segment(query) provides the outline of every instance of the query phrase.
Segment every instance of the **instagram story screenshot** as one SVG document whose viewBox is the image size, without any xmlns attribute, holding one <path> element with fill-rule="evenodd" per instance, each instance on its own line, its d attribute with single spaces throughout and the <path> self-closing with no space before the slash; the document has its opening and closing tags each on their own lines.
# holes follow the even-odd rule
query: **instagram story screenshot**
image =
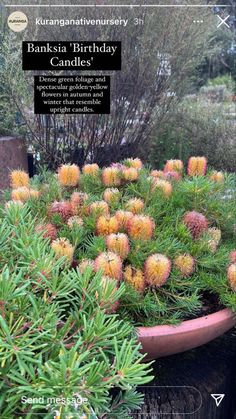
<svg viewBox="0 0 236 419">
<path fill-rule="evenodd" d="M 236 81 L 236 0 L 49 0 L 0 0 L 0 419 L 236 419 Z"/>
</svg>

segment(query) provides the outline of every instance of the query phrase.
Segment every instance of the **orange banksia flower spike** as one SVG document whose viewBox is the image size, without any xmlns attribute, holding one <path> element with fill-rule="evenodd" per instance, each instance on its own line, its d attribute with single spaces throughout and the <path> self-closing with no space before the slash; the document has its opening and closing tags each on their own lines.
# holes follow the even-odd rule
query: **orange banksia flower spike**
<svg viewBox="0 0 236 419">
<path fill-rule="evenodd" d="M 100 270 L 102 270 L 104 275 L 117 280 L 120 280 L 122 276 L 122 261 L 120 257 L 115 253 L 111 252 L 103 252 L 95 259 L 94 266 L 96 272 Z"/>
<path fill-rule="evenodd" d="M 169 259 L 164 255 L 160 254 L 155 254 L 150 256 L 149 256 L 145 263 L 144 272 L 147 283 L 152 286 L 159 287 L 163 285 L 167 280 L 170 274 L 171 268 L 171 263 Z"/>
<path fill-rule="evenodd" d="M 132 198 L 134 199 L 130 199 L 126 204 L 125 207 L 127 211 L 131 211 L 133 214 L 137 214 L 143 211 L 145 205 L 143 200 L 138 198 Z"/>
<path fill-rule="evenodd" d="M 66 165 L 62 165 L 58 170 L 58 180 L 60 185 L 62 186 L 69 187 L 73 187 L 77 185 L 79 181 L 80 175 L 80 170 L 78 166 L 74 164 L 70 165 L 68 164 L 64 164 Z"/>
<path fill-rule="evenodd" d="M 111 234 L 106 237 L 106 245 L 108 250 L 117 254 L 122 258 L 120 259 L 124 259 L 128 256 L 130 249 L 129 240 L 127 235 L 123 233 L 119 233 L 115 234 Z"/>
<path fill-rule="evenodd" d="M 144 275 L 141 269 L 137 269 L 129 265 L 125 268 L 123 277 L 124 281 L 131 285 L 134 288 L 139 292 L 143 292 L 146 286 L 145 279 Z"/>
<path fill-rule="evenodd" d="M 150 240 L 152 237 L 155 226 L 154 222 L 150 217 L 146 216 L 139 215 L 135 215 L 129 220 L 128 225 L 128 229 L 127 227 L 128 233 L 130 238 L 136 240 Z"/>
<path fill-rule="evenodd" d="M 206 174 L 207 168 L 207 159 L 204 157 L 190 157 L 188 163 L 187 172 L 189 176 L 203 176 Z"/>
<path fill-rule="evenodd" d="M 195 261 L 193 257 L 191 255 L 187 254 L 183 254 L 178 256 L 174 259 L 174 266 L 179 270 L 182 277 L 188 277 L 192 275 L 195 269 Z"/>
<path fill-rule="evenodd" d="M 29 186 L 29 176 L 27 172 L 20 170 L 13 170 L 10 174 L 10 178 L 11 188 L 16 189 L 21 187 L 25 187 L 28 188 Z"/>
<path fill-rule="evenodd" d="M 121 173 L 119 169 L 115 167 L 110 167 L 103 169 L 102 176 L 102 180 L 104 185 L 108 187 L 116 186 L 120 186 L 121 184 Z"/>
<path fill-rule="evenodd" d="M 119 229 L 119 223 L 116 217 L 114 216 L 100 216 L 97 220 L 96 227 L 96 231 L 98 235 L 106 236 L 113 233 L 118 233 Z"/>
</svg>

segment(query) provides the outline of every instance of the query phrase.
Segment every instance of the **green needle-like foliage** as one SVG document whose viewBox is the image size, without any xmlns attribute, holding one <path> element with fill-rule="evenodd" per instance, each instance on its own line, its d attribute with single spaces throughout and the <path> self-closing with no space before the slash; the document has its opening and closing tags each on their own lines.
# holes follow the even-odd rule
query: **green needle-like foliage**
<svg viewBox="0 0 236 419">
<path fill-rule="evenodd" d="M 122 320 L 115 314 L 109 314 L 111 307 L 120 298 L 124 291 L 124 285 L 117 290 L 115 281 L 111 281 L 105 290 L 101 287 L 101 273 L 94 274 L 89 267 L 82 275 L 77 269 L 67 270 L 64 265 L 64 258 L 56 260 L 48 240 L 43 239 L 41 234 L 35 233 L 35 221 L 28 209 L 15 207 L 2 214 L 0 233 L 2 242 L 0 266 L 0 387 L 0 418 L 24 417 L 29 418 L 42 417 L 51 418 L 56 411 L 61 418 L 70 417 L 79 418 L 85 415 L 89 418 L 107 415 L 111 417 L 129 417 L 130 409 L 139 407 L 142 397 L 134 392 L 137 385 L 151 380 L 149 364 L 142 363 L 143 356 L 139 352 L 139 348 L 134 331 L 130 323 Z M 116 389 L 118 396 L 114 401 L 111 393 L 112 389 Z"/>
</svg>

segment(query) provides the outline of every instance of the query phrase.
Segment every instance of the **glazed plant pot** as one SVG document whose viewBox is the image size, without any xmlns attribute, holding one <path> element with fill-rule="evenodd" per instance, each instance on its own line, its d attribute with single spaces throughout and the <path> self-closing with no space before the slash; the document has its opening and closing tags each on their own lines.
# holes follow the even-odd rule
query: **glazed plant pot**
<svg viewBox="0 0 236 419">
<path fill-rule="evenodd" d="M 191 320 L 184 321 L 179 325 L 162 325 L 151 327 L 138 327 L 138 336 L 142 346 L 142 353 L 147 353 L 147 360 L 149 360 L 186 351 L 198 347 L 211 341 L 223 334 L 230 329 L 236 324 L 236 315 L 230 309 L 224 309 L 215 313 L 202 317 Z"/>
</svg>

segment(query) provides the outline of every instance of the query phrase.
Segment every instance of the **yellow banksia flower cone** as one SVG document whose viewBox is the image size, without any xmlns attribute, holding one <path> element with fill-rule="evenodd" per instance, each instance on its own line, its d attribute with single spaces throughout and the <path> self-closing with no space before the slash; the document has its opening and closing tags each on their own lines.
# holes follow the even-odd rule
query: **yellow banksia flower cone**
<svg viewBox="0 0 236 419">
<path fill-rule="evenodd" d="M 222 172 L 218 171 L 219 172 L 215 171 L 209 176 L 210 180 L 220 183 L 223 183 L 224 181 L 224 174 Z"/>
<path fill-rule="evenodd" d="M 29 187 L 29 176 L 27 172 L 20 170 L 13 170 L 10 174 L 10 176 L 11 188 L 16 189 L 22 187 Z"/>
<path fill-rule="evenodd" d="M 116 186 L 120 186 L 121 182 L 121 173 L 119 169 L 115 167 L 110 167 L 103 169 L 102 176 L 102 180 L 104 185 L 109 187 Z"/>
<path fill-rule="evenodd" d="M 193 257 L 189 254 L 184 254 L 177 256 L 174 260 L 174 265 L 180 272 L 182 277 L 188 277 L 192 275 L 194 271 L 195 267 L 195 261 Z"/>
<path fill-rule="evenodd" d="M 163 195 L 167 198 L 168 198 L 171 196 L 172 192 L 173 189 L 171 184 L 169 181 L 162 179 L 155 178 L 152 185 L 152 191 L 153 191 L 158 188 L 158 189 L 162 191 Z"/>
<path fill-rule="evenodd" d="M 137 169 L 133 167 L 127 167 L 129 168 L 124 168 L 122 172 L 123 179 L 126 181 L 136 181 L 138 178 L 139 174 Z"/>
<path fill-rule="evenodd" d="M 207 169 L 207 159 L 204 157 L 190 157 L 188 163 L 187 172 L 189 176 L 205 176 Z"/>
<path fill-rule="evenodd" d="M 128 255 L 130 250 L 130 246 L 128 237 L 126 234 L 122 233 L 118 233 L 116 234 L 111 234 L 106 237 L 106 245 L 108 250 L 117 254 L 122 258 L 120 259 L 125 259 Z"/>
<path fill-rule="evenodd" d="M 216 251 L 218 246 L 221 239 L 221 230 L 214 227 L 212 227 L 207 229 L 207 234 L 209 237 L 208 244 L 210 251 L 214 252 Z"/>
<path fill-rule="evenodd" d="M 80 175 L 80 170 L 78 166 L 74 164 L 70 165 L 71 164 L 64 164 L 66 165 L 62 165 L 58 170 L 58 180 L 60 185 L 62 186 L 69 187 L 73 187 L 77 185 L 79 181 Z"/>
<path fill-rule="evenodd" d="M 142 161 L 138 158 L 130 158 L 126 159 L 126 164 L 130 167 L 137 169 L 141 169 L 143 166 L 143 165 Z"/>
<path fill-rule="evenodd" d="M 228 280 L 233 291 L 236 291 L 236 263 L 232 263 L 234 264 L 231 264 L 228 268 L 227 274 Z"/>
<path fill-rule="evenodd" d="M 113 233 L 118 233 L 119 229 L 119 223 L 116 217 L 114 216 L 100 216 L 97 220 L 96 227 L 96 231 L 98 235 L 106 236 Z"/>
<path fill-rule="evenodd" d="M 74 249 L 73 245 L 65 238 L 59 238 L 53 241 L 52 240 L 51 246 L 55 253 L 58 258 L 61 257 L 66 257 L 69 263 L 70 262 L 71 263 L 73 259 Z"/>
<path fill-rule="evenodd" d="M 117 280 L 120 280 L 122 276 L 122 261 L 121 259 L 116 253 L 107 251 L 109 252 L 102 252 L 95 260 L 94 264 L 94 268 L 96 272 L 102 269 L 103 275 L 108 276 Z"/>
<path fill-rule="evenodd" d="M 16 189 L 14 189 L 12 190 L 11 195 L 12 200 L 20 201 L 24 202 L 28 200 L 30 197 L 30 189 L 26 187 L 20 187 Z"/>
<path fill-rule="evenodd" d="M 174 159 L 170 159 L 169 161 L 168 159 L 164 167 L 164 172 L 171 172 L 173 171 L 181 173 L 182 172 L 184 167 L 183 164 L 182 160 Z"/>
<path fill-rule="evenodd" d="M 138 198 L 132 198 L 134 199 L 130 199 L 126 204 L 125 207 L 127 211 L 131 211 L 133 214 L 137 214 L 143 211 L 145 205 L 143 200 Z"/>
<path fill-rule="evenodd" d="M 129 220 L 127 229 L 130 238 L 136 240 L 150 240 L 152 237 L 155 226 L 154 222 L 150 217 L 141 215 L 135 215 Z"/>
<path fill-rule="evenodd" d="M 119 210 L 117 212 L 116 210 L 115 216 L 117 219 L 119 223 L 119 230 L 126 231 L 127 231 L 128 224 L 129 220 L 131 220 L 132 219 L 134 215 L 131 211 Z"/>
<path fill-rule="evenodd" d="M 77 216 L 73 216 L 71 217 L 67 220 L 67 224 L 69 227 L 69 228 L 73 229 L 74 226 L 81 227 L 83 226 L 83 219 L 81 217 Z"/>
<path fill-rule="evenodd" d="M 125 268 L 123 276 L 124 281 L 131 285 L 134 288 L 139 292 L 143 292 L 145 288 L 146 283 L 145 282 L 145 278 L 142 270 L 141 269 L 137 269 L 133 267 L 130 265 L 129 265 Z"/>
<path fill-rule="evenodd" d="M 90 204 L 89 210 L 90 214 L 97 217 L 102 215 L 107 216 L 109 216 L 109 207 L 106 201 L 100 200 L 102 201 L 96 201 Z"/>
<path fill-rule="evenodd" d="M 150 256 L 149 256 L 146 261 L 145 263 L 144 272 L 146 282 L 151 286 L 159 287 L 163 285 L 167 280 L 170 274 L 171 268 L 171 263 L 169 259 L 164 255 L 160 254 L 154 254 Z"/>
<path fill-rule="evenodd" d="M 87 164 L 83 166 L 82 170 L 83 174 L 90 175 L 96 177 L 99 175 L 99 166 L 95 163 L 91 164 Z"/>
<path fill-rule="evenodd" d="M 119 189 L 115 188 L 108 188 L 104 191 L 103 196 L 104 200 L 108 203 L 118 203 L 121 197 L 121 195 Z"/>
<path fill-rule="evenodd" d="M 91 259 L 83 259 L 79 264 L 79 266 L 78 267 L 81 273 L 85 273 L 83 272 L 85 271 L 87 267 L 91 267 L 93 271 L 94 269 L 94 261 Z"/>
</svg>

